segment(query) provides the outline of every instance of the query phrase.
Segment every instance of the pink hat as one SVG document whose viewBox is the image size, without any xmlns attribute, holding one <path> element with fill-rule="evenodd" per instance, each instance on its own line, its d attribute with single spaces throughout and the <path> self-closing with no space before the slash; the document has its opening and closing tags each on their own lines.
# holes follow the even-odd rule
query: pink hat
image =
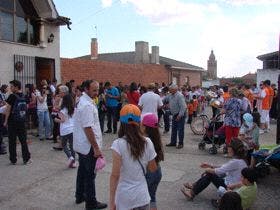
<svg viewBox="0 0 280 210">
<path fill-rule="evenodd" d="M 146 113 L 142 118 L 142 124 L 148 127 L 157 128 L 158 126 L 158 118 L 156 114 L 152 113 Z"/>
</svg>

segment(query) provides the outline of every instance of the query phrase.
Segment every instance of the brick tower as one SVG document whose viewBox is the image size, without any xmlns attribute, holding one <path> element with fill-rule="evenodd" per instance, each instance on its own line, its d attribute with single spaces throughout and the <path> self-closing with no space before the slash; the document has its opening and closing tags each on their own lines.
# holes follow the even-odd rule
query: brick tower
<svg viewBox="0 0 280 210">
<path fill-rule="evenodd" d="M 207 63 L 207 79 L 217 79 L 217 62 L 215 58 L 215 56 L 213 52 L 213 50 L 211 50 L 211 55 L 210 53 L 209 59 Z"/>
</svg>

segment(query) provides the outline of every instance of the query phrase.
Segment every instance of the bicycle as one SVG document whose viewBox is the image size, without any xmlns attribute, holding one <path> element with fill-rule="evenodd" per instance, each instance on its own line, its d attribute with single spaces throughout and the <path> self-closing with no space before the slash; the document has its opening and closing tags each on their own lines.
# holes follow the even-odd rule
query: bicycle
<svg viewBox="0 0 280 210">
<path fill-rule="evenodd" d="M 206 132 L 206 127 L 210 124 L 210 120 L 208 116 L 204 114 L 203 114 L 193 119 L 192 124 L 191 122 L 190 127 L 192 131 L 195 135 L 204 135 Z"/>
</svg>

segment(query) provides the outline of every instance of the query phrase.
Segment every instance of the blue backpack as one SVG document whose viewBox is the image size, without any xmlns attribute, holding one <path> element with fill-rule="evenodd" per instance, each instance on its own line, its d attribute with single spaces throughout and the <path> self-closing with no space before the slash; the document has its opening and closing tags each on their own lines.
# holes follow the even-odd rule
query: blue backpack
<svg viewBox="0 0 280 210">
<path fill-rule="evenodd" d="M 27 104 L 26 100 L 24 96 L 20 96 L 17 94 L 13 94 L 17 97 L 16 98 L 12 111 L 13 120 L 16 122 L 24 122 L 26 121 L 27 109 Z"/>
</svg>

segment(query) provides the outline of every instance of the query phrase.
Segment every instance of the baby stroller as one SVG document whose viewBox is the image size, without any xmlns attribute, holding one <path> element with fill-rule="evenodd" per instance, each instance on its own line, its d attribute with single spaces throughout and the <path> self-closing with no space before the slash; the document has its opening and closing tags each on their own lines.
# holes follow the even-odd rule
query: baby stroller
<svg viewBox="0 0 280 210">
<path fill-rule="evenodd" d="M 198 148 L 201 150 L 205 150 L 206 144 L 210 144 L 213 146 L 209 148 L 208 151 L 211 154 L 217 154 L 217 149 L 221 147 L 225 142 L 225 127 L 223 126 L 223 122 L 219 121 L 221 116 L 220 114 L 210 120 L 212 121 L 206 126 L 206 131 L 201 142 L 198 144 Z"/>
<path fill-rule="evenodd" d="M 280 146 L 278 145 L 271 148 L 272 149 L 267 148 L 261 149 L 251 154 L 252 157 L 255 158 L 256 162 L 255 168 L 258 174 L 258 177 L 263 178 L 267 175 L 270 174 L 270 166 L 277 168 L 280 172 Z"/>
</svg>

